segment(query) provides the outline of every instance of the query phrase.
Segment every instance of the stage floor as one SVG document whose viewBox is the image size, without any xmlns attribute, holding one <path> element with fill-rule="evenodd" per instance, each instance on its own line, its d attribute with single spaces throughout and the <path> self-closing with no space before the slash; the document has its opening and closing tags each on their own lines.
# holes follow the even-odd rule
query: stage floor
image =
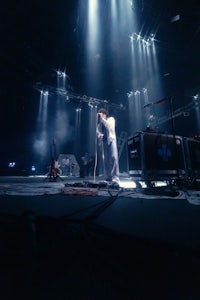
<svg viewBox="0 0 200 300">
<path fill-rule="evenodd" d="M 109 185 L 99 178 L 82 178 L 66 177 L 58 178 L 56 182 L 49 182 L 48 178 L 41 176 L 31 176 L 29 177 L 0 177 L 0 212 L 20 215 L 27 211 L 31 211 L 36 215 L 59 217 L 66 216 L 73 216 L 82 220 L 90 217 L 96 223 L 109 228 L 117 232 L 124 233 L 133 236 L 137 236 L 156 239 L 163 241 L 192 246 L 200 246 L 200 193 L 196 190 L 185 190 L 173 189 L 164 186 L 155 188 L 139 188 L 134 186 L 131 179 L 124 177 L 120 179 L 122 187 Z M 130 186 L 125 188 L 122 186 L 127 186 L 127 181 Z"/>
<path fill-rule="evenodd" d="M 200 196 L 198 190 L 173 189 L 166 187 L 149 188 L 133 187 L 130 178 L 120 178 L 121 187 L 108 185 L 99 178 L 66 178 L 59 179 L 55 182 L 49 182 L 48 178 L 39 176 L 32 177 L 0 177 L 0 233 L 1 251 L 0 260 L 2 268 L 0 274 L 4 287 L 0 287 L 1 299 L 96 299 L 113 300 L 140 299 L 187 299 L 200 299 L 199 279 L 200 265 Z M 130 187 L 124 184 L 130 182 Z"/>
</svg>

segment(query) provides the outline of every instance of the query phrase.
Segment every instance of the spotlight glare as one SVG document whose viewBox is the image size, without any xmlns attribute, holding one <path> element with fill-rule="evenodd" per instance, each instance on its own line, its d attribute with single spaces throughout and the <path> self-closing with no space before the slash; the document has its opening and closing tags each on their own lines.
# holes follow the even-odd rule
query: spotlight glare
<svg viewBox="0 0 200 300">
<path fill-rule="evenodd" d="M 140 91 L 138 90 L 137 89 L 134 93 L 135 96 L 140 94 Z"/>
<path fill-rule="evenodd" d="M 11 168 L 15 167 L 16 163 L 14 162 L 9 162 L 8 167 Z"/>
<path fill-rule="evenodd" d="M 57 71 L 57 75 L 60 77 L 62 77 L 62 72 L 61 71 Z"/>
<path fill-rule="evenodd" d="M 128 98 L 129 98 L 133 95 L 133 91 L 131 91 L 127 93 Z"/>
<path fill-rule="evenodd" d="M 153 43 L 155 40 L 155 34 L 151 33 L 150 36 L 150 41 Z"/>
<path fill-rule="evenodd" d="M 136 188 L 137 186 L 135 182 L 133 181 L 121 181 L 120 179 L 119 186 L 122 188 L 127 189 Z"/>
<path fill-rule="evenodd" d="M 176 22 L 180 20 L 180 14 L 176 14 L 178 15 L 173 16 L 170 21 L 172 23 Z"/>
<path fill-rule="evenodd" d="M 34 166 L 35 165 L 31 166 L 31 171 L 35 172 L 36 171 L 36 167 Z"/>
<path fill-rule="evenodd" d="M 93 108 L 93 105 L 89 102 L 88 101 L 88 106 L 91 108 Z"/>
<path fill-rule="evenodd" d="M 149 46 L 149 45 L 153 44 L 153 43 L 155 40 L 155 34 L 153 34 L 151 33 L 149 37 L 146 39 L 145 37 L 141 36 L 141 34 L 134 33 L 130 36 L 129 36 L 131 40 L 134 40 L 134 36 L 137 41 L 142 41 L 143 45 Z"/>
</svg>

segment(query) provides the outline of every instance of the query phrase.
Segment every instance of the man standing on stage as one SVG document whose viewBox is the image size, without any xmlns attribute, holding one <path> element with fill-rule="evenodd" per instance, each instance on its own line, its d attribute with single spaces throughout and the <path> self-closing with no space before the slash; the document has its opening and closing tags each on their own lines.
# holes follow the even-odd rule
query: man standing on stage
<svg viewBox="0 0 200 300">
<path fill-rule="evenodd" d="M 109 117 L 107 110 L 106 111 L 103 107 L 98 111 L 98 115 L 97 136 L 98 138 L 102 147 L 102 156 L 104 168 L 104 170 L 106 177 L 106 181 L 117 182 L 119 181 L 119 171 L 118 154 L 116 138 L 115 125 L 115 120 L 113 117 Z"/>
</svg>

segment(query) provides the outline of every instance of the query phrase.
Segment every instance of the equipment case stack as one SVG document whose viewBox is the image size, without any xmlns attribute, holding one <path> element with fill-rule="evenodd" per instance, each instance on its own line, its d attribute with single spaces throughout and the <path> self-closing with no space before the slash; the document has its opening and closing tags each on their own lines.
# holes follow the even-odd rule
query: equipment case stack
<svg viewBox="0 0 200 300">
<path fill-rule="evenodd" d="M 183 138 L 179 136 L 159 133 L 145 132 L 139 132 L 134 135 L 128 138 L 128 158 L 129 174 L 133 179 L 138 180 L 168 180 L 179 178 L 179 179 L 186 178 L 186 165 L 184 149 L 184 145 Z"/>
</svg>

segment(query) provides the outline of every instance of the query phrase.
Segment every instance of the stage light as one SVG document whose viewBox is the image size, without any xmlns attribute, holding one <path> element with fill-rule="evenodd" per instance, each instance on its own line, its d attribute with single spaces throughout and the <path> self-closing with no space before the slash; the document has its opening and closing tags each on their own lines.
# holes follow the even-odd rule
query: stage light
<svg viewBox="0 0 200 300">
<path fill-rule="evenodd" d="M 180 20 L 180 14 L 176 15 L 175 16 L 171 18 L 171 23 L 172 23 L 176 22 Z"/>
<path fill-rule="evenodd" d="M 16 163 L 14 162 L 9 162 L 8 167 L 11 168 L 15 167 Z"/>
<path fill-rule="evenodd" d="M 147 185 L 144 181 L 140 181 L 139 184 L 141 188 L 147 188 Z"/>
<path fill-rule="evenodd" d="M 134 93 L 135 96 L 140 94 L 140 91 L 138 90 L 137 89 Z"/>
<path fill-rule="evenodd" d="M 141 34 L 134 33 L 130 36 L 129 36 L 132 42 L 134 39 L 134 37 L 135 35 L 135 39 L 138 41 L 142 41 L 143 45 L 150 46 L 155 40 L 155 36 L 154 34 L 150 34 L 150 36 L 146 39 L 145 37 L 141 36 Z"/>
<path fill-rule="evenodd" d="M 57 71 L 57 76 L 61 77 L 62 75 L 63 74 L 59 71 Z"/>
<path fill-rule="evenodd" d="M 93 105 L 89 102 L 88 101 L 88 106 L 91 108 L 93 108 Z"/>
<path fill-rule="evenodd" d="M 48 96 L 49 92 L 48 94 L 48 91 L 44 91 L 42 90 L 40 91 L 41 95 L 46 96 Z"/>
<path fill-rule="evenodd" d="M 152 42 L 156 41 L 155 40 L 155 34 L 151 33 L 150 36 L 151 43 Z"/>
<path fill-rule="evenodd" d="M 34 166 L 35 165 L 31 166 L 31 171 L 34 172 L 36 171 L 36 167 Z"/>
<path fill-rule="evenodd" d="M 155 187 L 160 187 L 167 186 L 167 182 L 163 181 L 157 181 L 153 184 L 155 184 Z"/>
<path fill-rule="evenodd" d="M 119 183 L 118 182 L 120 188 L 128 189 L 132 189 L 137 187 L 136 183 L 134 181 L 122 180 L 124 181 L 120 180 Z"/>
<path fill-rule="evenodd" d="M 131 91 L 127 93 L 128 98 L 129 98 L 133 95 L 133 91 Z"/>
</svg>

